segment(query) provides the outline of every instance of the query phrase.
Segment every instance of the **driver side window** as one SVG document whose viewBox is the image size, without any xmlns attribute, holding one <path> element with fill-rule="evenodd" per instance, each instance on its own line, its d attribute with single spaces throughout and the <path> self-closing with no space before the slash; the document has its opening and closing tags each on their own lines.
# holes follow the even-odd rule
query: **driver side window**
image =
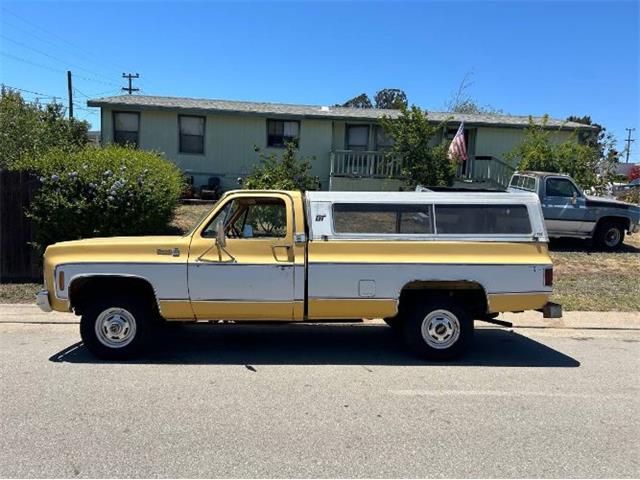
<svg viewBox="0 0 640 480">
<path fill-rule="evenodd" d="M 229 238 L 245 239 L 258 238 L 281 238 L 287 235 L 286 206 L 282 199 L 274 198 L 238 198 L 228 202 L 204 230 L 202 236 L 206 238 L 215 238 L 219 223 L 224 221 L 225 229 L 225 235 Z"/>
<path fill-rule="evenodd" d="M 546 180 L 546 195 L 549 196 L 562 197 L 566 197 L 570 198 L 574 196 L 579 196 L 578 192 L 574 186 L 569 180 L 556 178 L 550 178 Z"/>
</svg>

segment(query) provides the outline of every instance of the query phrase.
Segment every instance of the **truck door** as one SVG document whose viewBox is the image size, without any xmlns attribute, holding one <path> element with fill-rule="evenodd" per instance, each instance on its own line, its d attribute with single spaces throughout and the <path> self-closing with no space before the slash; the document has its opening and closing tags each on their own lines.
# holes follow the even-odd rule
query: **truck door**
<svg viewBox="0 0 640 480">
<path fill-rule="evenodd" d="M 191 304 L 197 319 L 262 320 L 291 320 L 294 316 L 295 251 L 294 246 L 292 199 L 284 194 L 273 193 L 255 194 L 239 193 L 230 196 L 218 209 L 209 222 L 193 235 L 188 262 L 188 281 Z"/>
<path fill-rule="evenodd" d="M 545 181 L 545 193 L 543 205 L 545 221 L 549 234 L 554 235 L 581 235 L 588 229 L 586 200 L 584 196 L 569 179 L 560 177 L 548 177 Z"/>
</svg>

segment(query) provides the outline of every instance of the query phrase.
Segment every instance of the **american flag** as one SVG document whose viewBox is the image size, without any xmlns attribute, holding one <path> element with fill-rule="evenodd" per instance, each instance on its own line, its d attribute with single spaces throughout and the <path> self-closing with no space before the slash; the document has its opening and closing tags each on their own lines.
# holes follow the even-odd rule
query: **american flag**
<svg viewBox="0 0 640 480">
<path fill-rule="evenodd" d="M 462 122 L 459 127 L 449 147 L 448 152 L 448 157 L 450 160 L 458 162 L 464 160 L 464 161 L 468 160 L 468 157 L 465 144 L 464 133 L 464 123 Z"/>
</svg>

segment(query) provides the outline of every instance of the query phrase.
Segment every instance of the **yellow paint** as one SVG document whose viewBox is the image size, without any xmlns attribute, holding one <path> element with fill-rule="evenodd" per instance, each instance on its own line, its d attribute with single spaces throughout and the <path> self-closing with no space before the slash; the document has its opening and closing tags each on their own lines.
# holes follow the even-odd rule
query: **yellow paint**
<svg viewBox="0 0 640 480">
<path fill-rule="evenodd" d="M 308 301 L 309 319 L 347 319 L 380 318 L 391 317 L 397 314 L 397 301 L 390 299 L 311 299 Z"/>
<path fill-rule="evenodd" d="M 543 243 L 476 242 L 434 241 L 373 241 L 334 240 L 330 241 L 317 241 L 309 242 L 309 262 L 350 263 L 433 263 L 450 264 L 454 263 L 473 264 L 528 264 L 551 265 L 547 245 Z"/>
<path fill-rule="evenodd" d="M 219 319 L 234 320 L 291 320 L 294 308 L 294 302 L 249 302 L 237 301 L 233 302 L 225 301 L 198 301 L 192 303 L 192 307 L 198 320 L 215 320 Z"/>
<path fill-rule="evenodd" d="M 193 310 L 191 306 L 191 302 L 187 300 L 164 300 L 159 302 L 161 314 L 166 320 L 194 320 L 195 318 Z"/>
<path fill-rule="evenodd" d="M 533 310 L 540 309 L 549 301 L 551 294 L 541 293 L 534 293 L 530 294 L 488 294 L 488 309 L 489 313 L 507 312 Z"/>
</svg>

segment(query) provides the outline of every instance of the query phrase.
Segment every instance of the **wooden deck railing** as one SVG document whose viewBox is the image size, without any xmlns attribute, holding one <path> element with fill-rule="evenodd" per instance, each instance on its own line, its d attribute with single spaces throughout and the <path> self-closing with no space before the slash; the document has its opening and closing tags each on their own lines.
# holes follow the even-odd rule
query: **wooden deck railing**
<svg viewBox="0 0 640 480">
<path fill-rule="evenodd" d="M 397 178 L 400 174 L 400 162 L 398 158 L 390 157 L 387 152 L 376 151 L 336 150 L 330 153 L 331 167 L 331 176 L 338 176 L 366 177 L 381 178 Z"/>
</svg>

